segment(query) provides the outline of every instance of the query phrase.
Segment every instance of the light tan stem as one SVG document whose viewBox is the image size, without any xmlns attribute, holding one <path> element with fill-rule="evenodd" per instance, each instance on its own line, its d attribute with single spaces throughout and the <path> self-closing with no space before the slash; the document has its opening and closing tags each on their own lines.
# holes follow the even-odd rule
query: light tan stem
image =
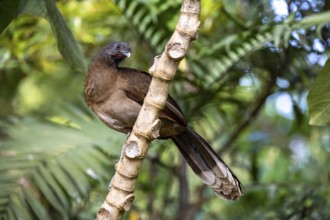
<svg viewBox="0 0 330 220">
<path fill-rule="evenodd" d="M 116 165 L 116 172 L 112 179 L 109 188 L 109 192 L 104 202 L 101 206 L 97 214 L 96 220 L 121 219 L 123 214 L 129 210 L 134 199 L 134 192 L 138 176 L 145 157 L 147 153 L 150 141 L 158 137 L 160 122 L 158 118 L 159 111 L 163 109 L 167 100 L 169 83 L 174 77 L 180 62 L 185 55 L 190 42 L 197 38 L 197 34 L 199 25 L 200 5 L 200 0 L 184 0 L 181 8 L 179 21 L 173 34 L 168 42 L 164 51 L 161 56 L 156 56 L 153 64 L 149 71 L 153 76 L 147 95 L 131 134 L 123 146 L 122 154 L 120 159 Z"/>
</svg>

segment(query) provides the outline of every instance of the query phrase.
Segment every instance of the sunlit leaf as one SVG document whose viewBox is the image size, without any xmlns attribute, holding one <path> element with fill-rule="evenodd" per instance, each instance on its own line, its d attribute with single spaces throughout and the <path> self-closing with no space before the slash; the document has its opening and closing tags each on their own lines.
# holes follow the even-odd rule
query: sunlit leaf
<svg viewBox="0 0 330 220">
<path fill-rule="evenodd" d="M 54 0 L 44 0 L 45 6 L 47 10 L 48 19 L 51 25 L 57 40 L 58 49 L 62 55 L 67 61 L 73 69 L 79 72 L 84 73 L 86 72 L 87 68 L 84 56 L 82 49 L 77 41 L 74 36 L 72 32 L 67 25 L 63 17 L 57 7 Z"/>
<path fill-rule="evenodd" d="M 309 122 L 312 125 L 329 125 L 330 123 L 330 67 L 330 61 L 329 58 L 325 65 L 322 69 L 318 74 L 316 78 L 311 87 L 308 97 L 309 113 L 310 117 Z"/>
</svg>

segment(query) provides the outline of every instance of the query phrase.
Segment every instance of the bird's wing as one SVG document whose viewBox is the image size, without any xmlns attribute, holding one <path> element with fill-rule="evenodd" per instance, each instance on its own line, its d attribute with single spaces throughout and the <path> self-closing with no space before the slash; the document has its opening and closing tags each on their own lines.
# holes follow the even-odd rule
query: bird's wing
<svg viewBox="0 0 330 220">
<path fill-rule="evenodd" d="M 142 106 L 143 102 L 144 99 L 148 91 L 149 86 L 151 81 L 151 76 L 147 73 L 133 69 L 127 68 L 120 68 L 122 72 L 129 73 L 126 75 L 134 74 L 134 82 L 130 83 L 129 89 L 125 89 L 126 96 L 138 103 Z M 173 98 L 169 95 L 166 102 L 165 107 L 160 113 L 159 117 L 164 118 L 182 125 L 186 125 L 187 123 L 185 118 L 179 106 Z M 137 78 L 136 75 L 140 75 Z"/>
</svg>

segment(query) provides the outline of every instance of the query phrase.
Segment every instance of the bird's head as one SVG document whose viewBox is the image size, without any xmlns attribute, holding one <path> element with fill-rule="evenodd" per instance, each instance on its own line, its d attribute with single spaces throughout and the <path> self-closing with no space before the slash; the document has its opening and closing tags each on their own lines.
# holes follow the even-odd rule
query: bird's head
<svg viewBox="0 0 330 220">
<path fill-rule="evenodd" d="M 111 61 L 117 64 L 123 60 L 127 57 L 130 57 L 131 53 L 131 50 L 129 44 L 125 42 L 113 42 L 108 45 L 101 51 L 100 56 L 104 58 L 109 61 Z"/>
</svg>

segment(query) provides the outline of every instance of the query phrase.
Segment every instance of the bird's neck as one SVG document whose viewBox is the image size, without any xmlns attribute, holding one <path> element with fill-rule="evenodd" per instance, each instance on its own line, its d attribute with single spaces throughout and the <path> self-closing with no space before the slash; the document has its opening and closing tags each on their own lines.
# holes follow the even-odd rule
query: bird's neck
<svg viewBox="0 0 330 220">
<path fill-rule="evenodd" d="M 93 63 L 97 62 L 98 63 L 102 63 L 107 65 L 108 67 L 113 68 L 118 68 L 118 65 L 120 61 L 114 60 L 113 58 L 105 56 L 101 54 L 97 56 L 93 62 Z"/>
<path fill-rule="evenodd" d="M 86 76 L 85 83 L 84 95 L 86 100 L 89 105 L 89 102 L 102 102 L 105 97 L 112 91 L 112 84 L 116 82 L 118 68 L 117 63 L 113 62 L 108 62 L 107 60 L 99 59 L 95 59 L 89 67 L 88 72 Z"/>
</svg>

